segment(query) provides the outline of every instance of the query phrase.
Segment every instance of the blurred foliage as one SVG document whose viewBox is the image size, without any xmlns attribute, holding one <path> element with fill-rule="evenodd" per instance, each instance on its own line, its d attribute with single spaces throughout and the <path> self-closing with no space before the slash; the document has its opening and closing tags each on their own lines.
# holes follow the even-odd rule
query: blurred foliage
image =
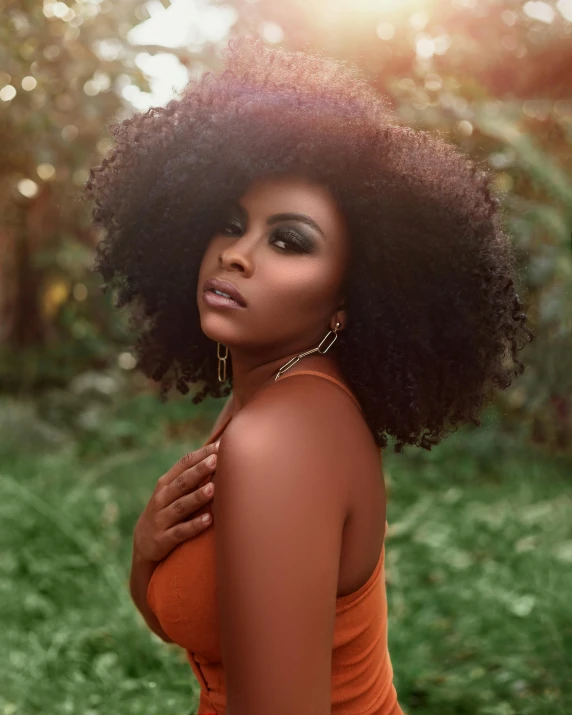
<svg viewBox="0 0 572 715">
<path fill-rule="evenodd" d="M 407 715 L 567 715 L 571 712 L 570 657 L 572 646 L 569 594 L 572 587 L 572 523 L 570 519 L 570 457 L 546 458 L 517 438 L 499 436 L 495 411 L 488 411 L 482 428 L 461 430 L 430 453 L 419 450 L 399 455 L 387 451 L 382 464 L 388 493 L 387 578 L 390 649 L 398 698 Z M 180 648 L 166 645 L 149 630 L 130 600 L 128 582 L 133 528 L 159 477 L 185 453 L 201 445 L 221 402 L 210 400 L 195 408 L 193 434 L 187 405 L 172 400 L 157 411 L 154 397 L 142 393 L 125 400 L 97 378 L 74 383 L 72 393 L 77 398 L 81 435 L 31 451 L 29 431 L 14 430 L 20 441 L 12 453 L 0 452 L 0 628 L 2 632 L 0 712 L 9 715 L 100 715 L 182 715 L 196 712 L 199 687 Z M 88 392 L 99 392 L 108 405 L 106 419 L 100 421 L 85 398 Z M 63 435 L 66 425 L 53 413 L 51 417 Z M 0 411 L 13 399 L 2 397 Z"/>
<path fill-rule="evenodd" d="M 79 369 L 107 366 L 124 334 L 108 302 L 97 292 L 98 279 L 89 272 L 95 238 L 86 205 L 78 200 L 78 190 L 88 177 L 88 169 L 108 149 L 110 140 L 105 131 L 107 122 L 127 108 L 119 90 L 131 82 L 147 88 L 147 81 L 133 61 L 134 51 L 124 39 L 129 28 L 138 21 L 139 3 L 129 0 L 111 7 L 111 3 L 79 3 L 69 7 L 62 3 L 32 1 L 8 4 L 0 23 L 0 84 L 3 88 L 0 118 L 0 250 L 2 255 L 0 301 L 2 350 L 2 384 L 6 389 L 36 387 L 46 384 L 65 384 Z M 101 46 L 107 49 L 103 59 Z"/>
<path fill-rule="evenodd" d="M 551 449 L 572 448 L 572 257 L 572 81 L 572 3 L 568 0 L 526 3 L 521 0 L 353 0 L 292 0 L 284 4 L 271 0 L 231 0 L 236 16 L 230 33 L 257 32 L 268 42 L 295 49 L 318 49 L 363 69 L 378 89 L 389 98 L 402 121 L 414 127 L 438 132 L 496 173 L 496 188 L 502 199 L 506 224 L 518 250 L 520 287 L 536 340 L 520 355 L 528 370 L 506 393 L 498 394 L 499 429 L 510 432 L 525 425 L 531 439 Z M 78 199 L 79 188 L 109 145 L 107 121 L 132 114 L 134 90 L 148 91 L 148 80 L 137 61 L 139 54 L 172 53 L 191 73 L 217 66 L 224 40 L 197 39 L 177 47 L 135 46 L 128 41 L 129 30 L 153 13 L 169 12 L 169 2 L 81 0 L 68 4 L 51 0 L 9 1 L 0 22 L 0 389 L 21 394 L 40 388 L 63 387 L 84 371 L 129 367 L 129 337 L 121 315 L 115 313 L 110 298 L 98 292 L 99 279 L 88 270 L 97 236 L 89 222 L 89 207 Z"/>
</svg>

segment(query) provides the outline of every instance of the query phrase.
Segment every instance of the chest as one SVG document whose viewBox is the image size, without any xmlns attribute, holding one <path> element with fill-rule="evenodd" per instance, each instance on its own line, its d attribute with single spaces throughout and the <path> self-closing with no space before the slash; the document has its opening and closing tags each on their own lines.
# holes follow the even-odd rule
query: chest
<svg viewBox="0 0 572 715">
<path fill-rule="evenodd" d="M 212 662 L 222 660 L 220 649 L 218 612 L 216 603 L 215 538 L 214 527 L 211 527 L 194 538 L 180 544 L 158 565 L 149 584 L 148 593 L 148 602 L 166 633 L 175 643 L 200 657 Z"/>
</svg>

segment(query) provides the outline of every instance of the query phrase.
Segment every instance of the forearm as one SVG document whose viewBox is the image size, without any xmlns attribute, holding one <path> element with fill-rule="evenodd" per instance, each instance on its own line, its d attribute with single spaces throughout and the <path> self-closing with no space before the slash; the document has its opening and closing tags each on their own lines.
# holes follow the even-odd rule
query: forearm
<svg viewBox="0 0 572 715">
<path fill-rule="evenodd" d="M 146 622 L 149 628 L 163 640 L 170 643 L 173 642 L 162 629 L 158 620 L 148 605 L 147 600 L 147 592 L 149 583 L 152 575 L 157 565 L 157 562 L 151 562 L 144 559 L 138 554 L 134 544 L 133 546 L 130 579 L 130 594 L 133 601 Z"/>
</svg>

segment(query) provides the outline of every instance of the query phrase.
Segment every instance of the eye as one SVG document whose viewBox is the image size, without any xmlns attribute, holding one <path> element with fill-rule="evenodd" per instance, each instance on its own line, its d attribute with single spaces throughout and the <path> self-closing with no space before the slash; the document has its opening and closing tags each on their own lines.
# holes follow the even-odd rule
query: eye
<svg viewBox="0 0 572 715">
<path fill-rule="evenodd" d="M 228 235 L 233 235 L 235 236 L 241 233 L 243 229 L 239 222 L 235 219 L 230 219 L 222 224 L 221 233 Z"/>
<path fill-rule="evenodd" d="M 308 253 L 312 251 L 313 247 L 313 242 L 303 235 L 291 228 L 285 227 L 279 227 L 272 233 L 273 241 L 274 246 L 279 243 L 285 244 L 285 248 L 281 249 L 284 252 L 289 252 Z"/>
</svg>

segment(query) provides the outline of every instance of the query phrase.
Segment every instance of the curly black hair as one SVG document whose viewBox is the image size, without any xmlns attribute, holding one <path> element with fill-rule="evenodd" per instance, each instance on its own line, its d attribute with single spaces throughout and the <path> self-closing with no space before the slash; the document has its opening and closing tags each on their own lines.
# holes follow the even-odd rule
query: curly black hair
<svg viewBox="0 0 572 715">
<path fill-rule="evenodd" d="M 106 229 L 96 251 L 94 269 L 103 275 L 104 289 L 117 288 L 117 308 L 132 302 L 131 325 L 138 333 L 134 349 L 139 370 L 161 384 L 162 401 L 174 384 L 185 395 L 195 383 L 204 383 L 191 400 L 228 396 L 232 382 L 232 362 L 227 383 L 218 383 L 216 344 L 201 332 L 195 289 L 203 252 L 216 231 L 227 201 L 240 198 L 252 181 L 260 177 L 299 175 L 328 186 L 348 224 L 352 253 L 345 278 L 347 323 L 335 346 L 340 369 L 359 400 L 377 446 L 385 448 L 390 434 L 399 453 L 406 443 L 428 450 L 465 422 L 481 425 L 478 414 L 496 388 L 506 389 L 525 368 L 516 355 L 533 337 L 514 284 L 516 259 L 501 225 L 500 201 L 491 192 L 492 177 L 439 135 L 400 126 L 385 102 L 358 70 L 314 52 L 294 52 L 268 47 L 256 37 L 244 36 L 232 39 L 225 52 L 225 68 L 190 82 L 179 98 L 110 126 L 117 143 L 97 167 L 92 168 L 84 192 L 93 202 L 93 221 Z"/>
</svg>

